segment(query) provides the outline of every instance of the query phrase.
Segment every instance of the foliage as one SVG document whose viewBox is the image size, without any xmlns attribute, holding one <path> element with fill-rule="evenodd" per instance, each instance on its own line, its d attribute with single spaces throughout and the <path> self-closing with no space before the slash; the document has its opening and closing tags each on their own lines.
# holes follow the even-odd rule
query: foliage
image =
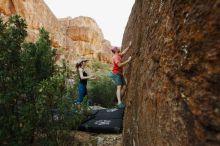
<svg viewBox="0 0 220 146">
<path fill-rule="evenodd" d="M 94 60 L 93 59 L 92 64 L 89 64 L 89 68 L 94 72 L 100 74 L 98 75 L 103 75 L 109 72 L 110 70 L 110 66 L 109 65 L 96 60 Z"/>
<path fill-rule="evenodd" d="M 94 74 L 99 76 L 99 80 L 93 80 L 89 82 L 88 87 L 88 97 L 95 103 L 105 107 L 110 107 L 114 106 L 114 101 L 116 97 L 115 92 L 115 86 L 111 79 L 108 76 L 109 71 L 110 73 L 110 68 L 108 64 L 105 64 L 98 61 L 93 61 L 93 63 L 89 66 L 94 73 Z"/>
<path fill-rule="evenodd" d="M 26 96 L 22 92 L 23 80 L 22 70 L 23 70 L 21 58 L 21 44 L 24 40 L 27 34 L 26 29 L 26 25 L 24 21 L 18 16 L 13 16 L 4 24 L 1 19 L 0 28 L 1 28 L 0 39 L 0 90 L 1 88 L 0 97 L 0 107 L 1 111 L 0 122 L 0 141 L 3 142 L 1 145 L 21 145 L 23 141 L 31 141 L 31 138 L 28 137 L 29 133 L 32 129 L 29 124 L 33 120 L 25 118 L 32 113 L 31 109 L 34 104 L 27 104 L 27 100 Z M 23 114 L 26 110 L 28 112 Z M 22 123 L 26 123 L 25 125 Z"/>
<path fill-rule="evenodd" d="M 90 100 L 91 98 L 93 102 L 104 107 L 110 107 L 114 106 L 115 93 L 115 86 L 109 77 L 104 75 L 100 75 L 99 80 L 95 81 L 91 81 L 90 83 L 89 94 Z"/>
<path fill-rule="evenodd" d="M 37 98 L 36 101 L 36 112 L 38 117 L 37 118 L 37 128 L 35 132 L 36 132 L 38 136 L 37 142 L 41 145 L 42 141 L 44 145 L 68 145 L 70 141 L 68 139 L 71 129 L 75 128 L 81 123 L 82 117 L 81 115 L 77 114 L 74 113 L 74 110 L 69 110 L 76 108 L 72 106 L 73 101 L 68 98 L 67 97 L 68 93 L 65 86 L 65 79 L 66 77 L 62 74 L 58 74 L 51 77 L 47 80 L 42 81 L 37 88 L 38 92 Z M 46 134 L 46 139 L 45 137 Z"/>
<path fill-rule="evenodd" d="M 58 68 L 55 64 L 55 50 L 51 48 L 51 43 L 49 39 L 49 34 L 41 27 L 39 38 L 36 43 L 23 43 L 27 34 L 25 21 L 18 16 L 13 16 L 6 22 L 0 21 L 0 99 L 0 145 L 20 146 L 33 144 L 38 145 L 69 145 L 68 137 L 71 129 L 76 128 L 82 119 L 81 115 L 74 114 L 73 109 L 74 109 L 73 102 L 69 97 L 68 99 L 69 91 L 65 83 L 68 73 L 68 67 L 62 68 Z"/>
</svg>

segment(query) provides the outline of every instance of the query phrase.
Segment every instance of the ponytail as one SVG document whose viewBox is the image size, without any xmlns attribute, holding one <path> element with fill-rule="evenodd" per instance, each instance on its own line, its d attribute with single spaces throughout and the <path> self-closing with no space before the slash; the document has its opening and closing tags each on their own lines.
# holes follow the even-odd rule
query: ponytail
<svg viewBox="0 0 220 146">
<path fill-rule="evenodd" d="M 80 66 L 81 68 L 81 63 L 78 64 L 77 62 L 76 67 L 77 71 L 79 68 Z"/>
</svg>

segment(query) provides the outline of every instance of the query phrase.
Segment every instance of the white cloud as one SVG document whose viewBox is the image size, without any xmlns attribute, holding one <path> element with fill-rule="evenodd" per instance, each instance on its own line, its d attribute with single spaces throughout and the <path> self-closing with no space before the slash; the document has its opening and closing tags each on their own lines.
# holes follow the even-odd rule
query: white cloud
<svg viewBox="0 0 220 146">
<path fill-rule="evenodd" d="M 112 44 L 113 45 L 120 46 L 121 44 L 122 39 L 124 31 L 126 25 L 133 5 L 135 0 L 61 0 L 45 0 L 46 3 L 57 17 L 60 18 L 71 16 L 71 17 L 86 16 L 93 18 L 97 23 L 102 30 L 104 35 L 105 39 L 109 40 Z"/>
</svg>

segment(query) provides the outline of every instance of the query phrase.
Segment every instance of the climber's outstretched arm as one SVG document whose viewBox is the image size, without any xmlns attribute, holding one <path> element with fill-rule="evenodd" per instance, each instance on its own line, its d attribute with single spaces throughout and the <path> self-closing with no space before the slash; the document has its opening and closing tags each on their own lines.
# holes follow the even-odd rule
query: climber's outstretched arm
<svg viewBox="0 0 220 146">
<path fill-rule="evenodd" d="M 121 63 L 116 64 L 120 67 L 124 66 L 125 65 L 131 61 L 131 55 L 127 60 Z"/>
<path fill-rule="evenodd" d="M 121 52 L 120 55 L 124 55 L 129 49 L 132 43 L 130 40 L 128 47 Z"/>
</svg>

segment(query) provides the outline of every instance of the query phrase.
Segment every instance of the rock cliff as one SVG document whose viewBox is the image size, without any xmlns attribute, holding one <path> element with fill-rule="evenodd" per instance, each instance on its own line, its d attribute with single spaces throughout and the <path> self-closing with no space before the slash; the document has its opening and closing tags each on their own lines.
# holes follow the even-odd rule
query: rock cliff
<svg viewBox="0 0 220 146">
<path fill-rule="evenodd" d="M 82 56 L 89 58 L 95 58 L 101 61 L 110 63 L 111 54 L 110 51 L 111 45 L 109 41 L 105 40 L 103 34 L 101 30 L 93 19 L 89 17 L 85 17 L 79 16 L 81 17 L 71 18 L 67 18 L 61 19 L 59 20 L 63 28 L 64 27 L 65 28 L 63 33 L 68 37 L 67 48 L 75 48 L 75 54 L 78 56 Z"/>
<path fill-rule="evenodd" d="M 58 48 L 57 57 L 59 63 L 62 59 L 66 58 L 72 65 L 77 58 L 77 57 L 86 56 L 84 57 L 99 59 L 100 61 L 110 63 L 110 51 L 109 49 L 111 46 L 110 42 L 104 39 L 101 29 L 99 27 L 93 19 L 88 17 L 80 17 L 72 19 L 73 18 L 67 18 L 60 20 L 58 20 L 48 7 L 43 0 L 0 0 L 0 11 L 1 15 L 5 20 L 9 16 L 17 14 L 23 17 L 26 21 L 28 25 L 28 36 L 27 41 L 36 41 L 38 34 L 38 27 L 44 27 L 49 32 L 52 42 L 53 47 Z"/>
<path fill-rule="evenodd" d="M 133 40 L 132 49 L 128 51 L 128 55 L 132 55 L 132 62 L 126 68 L 126 76 L 128 79 L 128 87 L 125 99 L 126 107 L 124 121 L 123 140 L 124 146 L 187 146 L 220 146 L 220 47 L 220 1 L 187 0 L 156 0 L 152 1 L 146 0 L 136 0 L 131 13 L 124 35 L 122 47 L 127 46 L 129 41 Z"/>
</svg>

